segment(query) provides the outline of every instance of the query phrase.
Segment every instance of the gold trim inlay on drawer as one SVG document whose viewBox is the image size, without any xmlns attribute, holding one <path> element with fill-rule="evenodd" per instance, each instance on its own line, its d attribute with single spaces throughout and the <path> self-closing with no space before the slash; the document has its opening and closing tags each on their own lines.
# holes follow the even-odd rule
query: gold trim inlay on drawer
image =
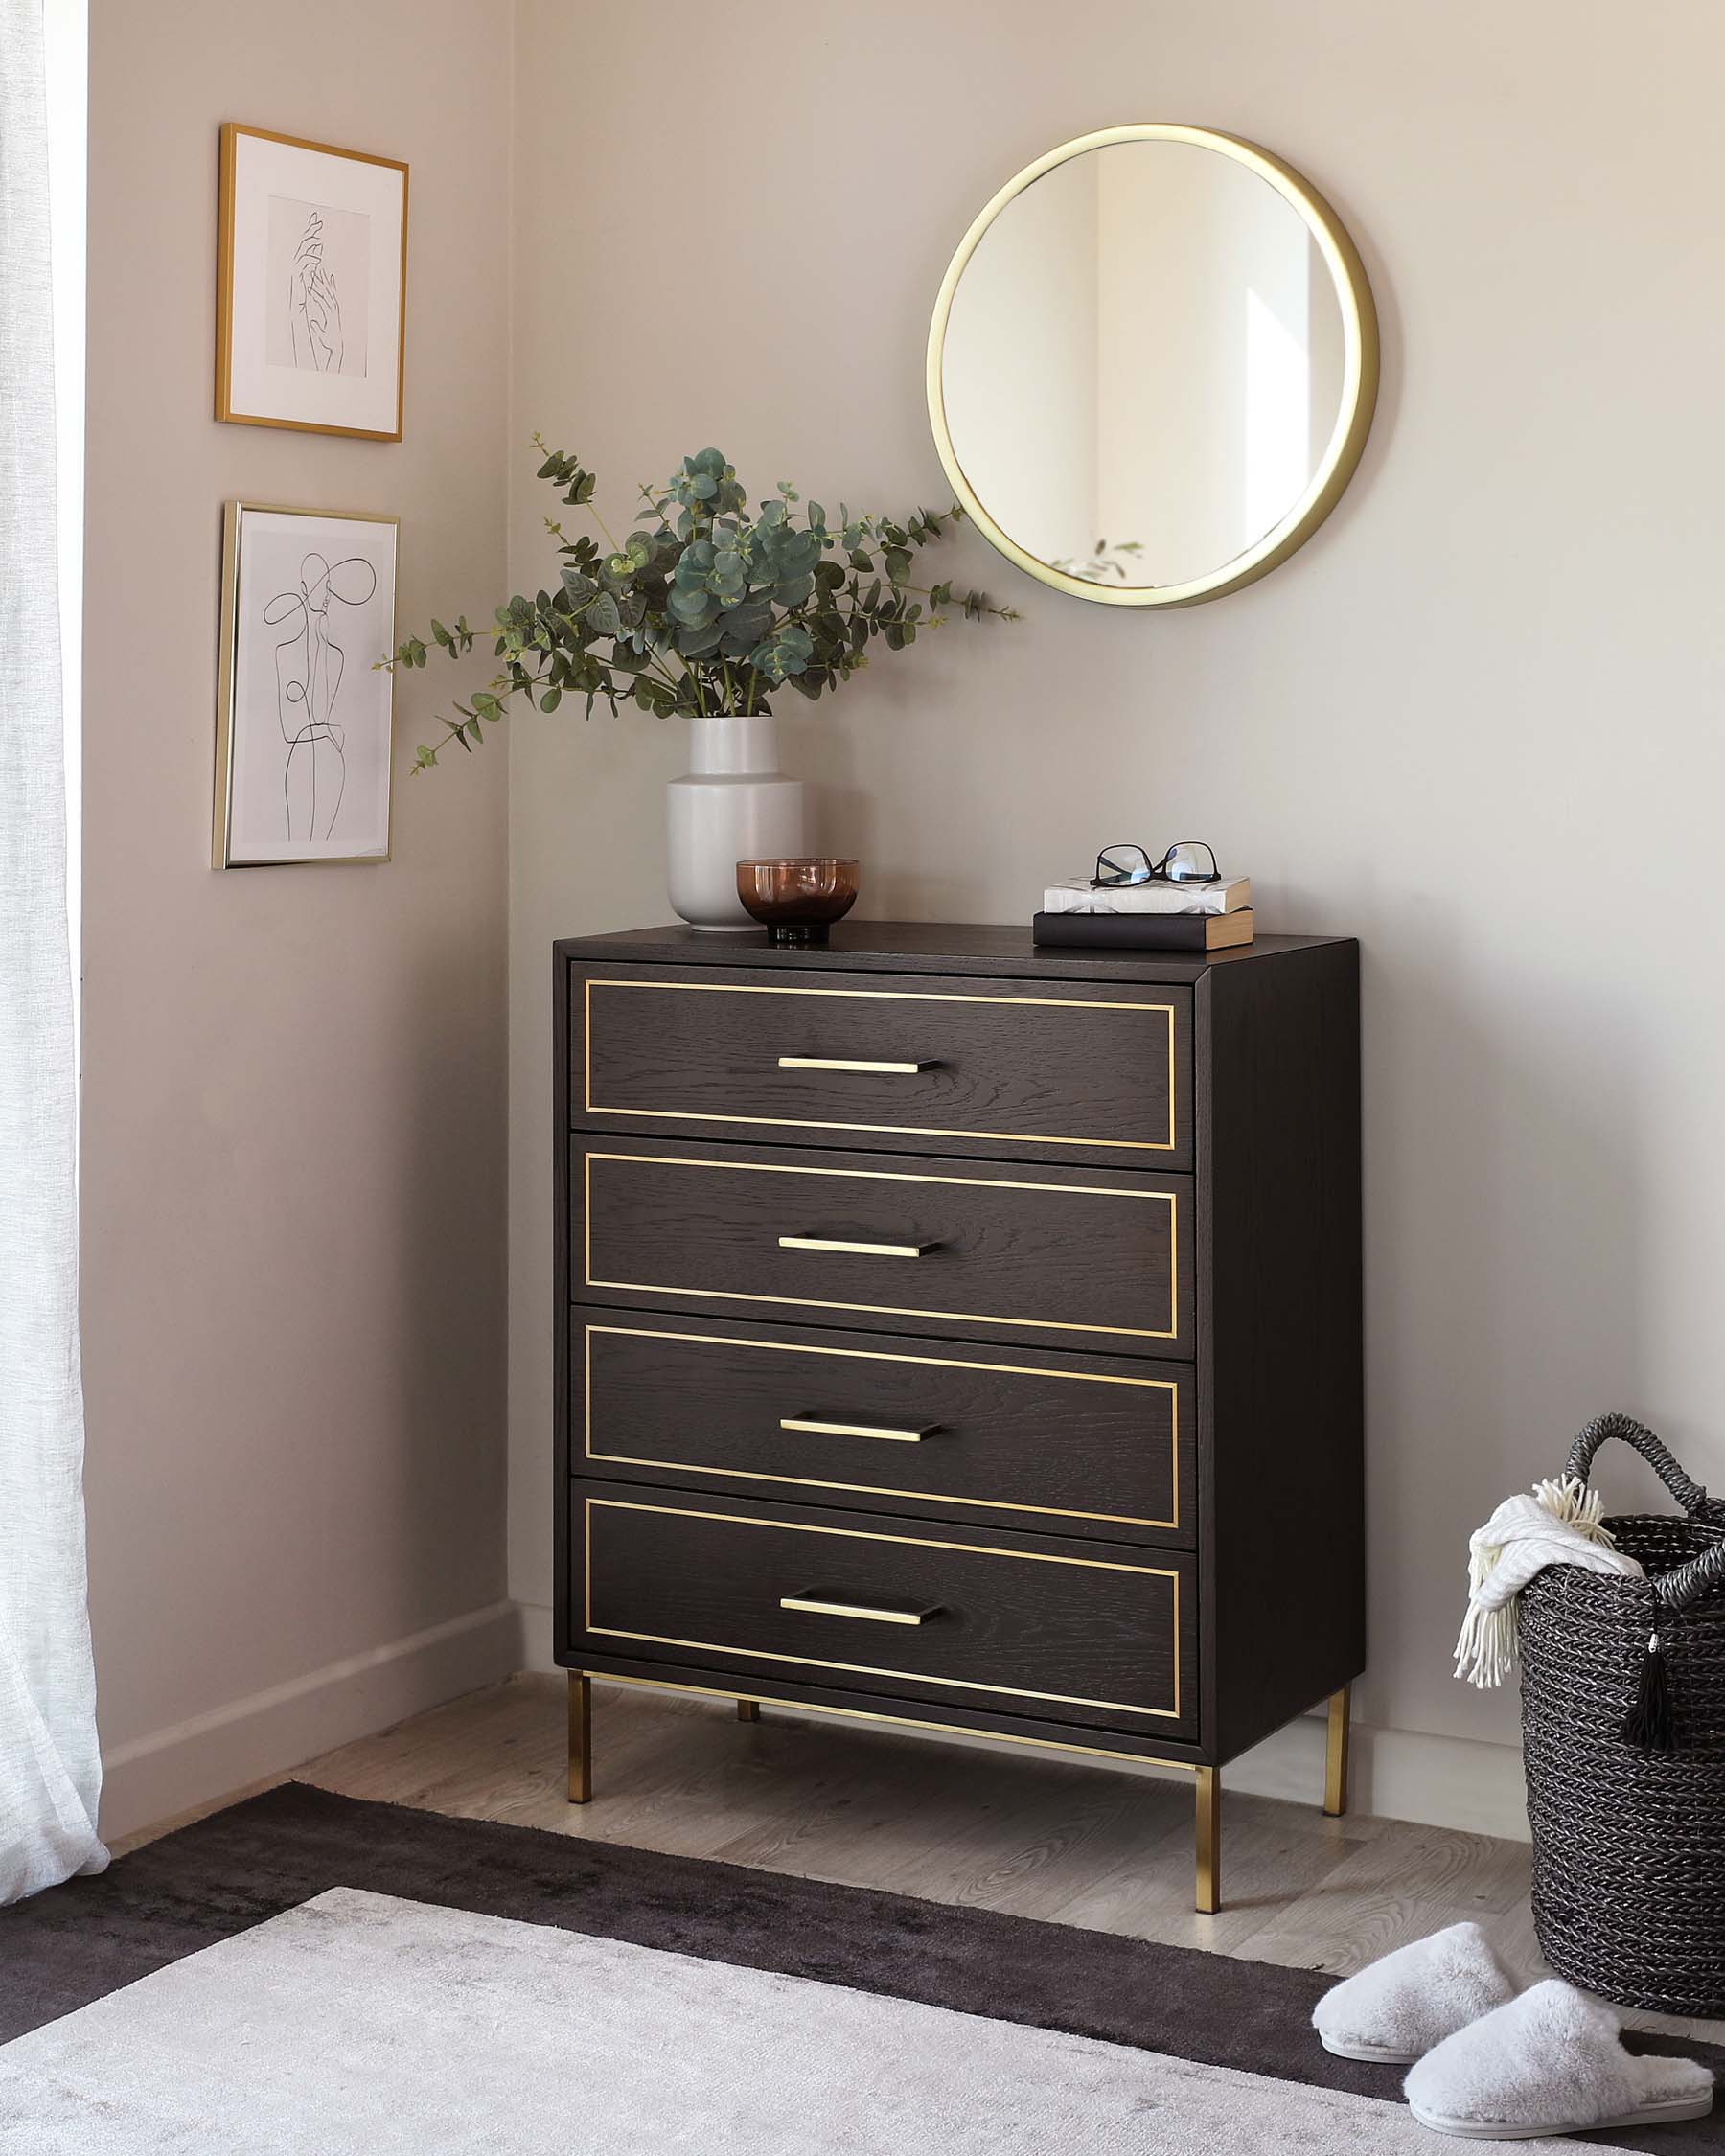
<svg viewBox="0 0 1725 2156">
<path fill-rule="evenodd" d="M 766 1520 L 744 1514 L 714 1513 L 698 1508 L 584 1497 L 585 1555 L 585 1628 L 587 1636 L 623 1639 L 792 1664 L 887 1677 L 905 1682 L 1168 1719 L 1181 1717 L 1181 1599 L 1178 1569 L 1000 1548 L 935 1538 Z M 1171 1666 L 1173 1706 L 1163 1709 L 912 1671 L 740 1646 L 731 1643 L 690 1640 L 594 1624 L 592 1615 L 592 1515 L 599 1508 L 701 1519 L 779 1532 L 821 1535 L 987 1555 L 1010 1561 L 1062 1565 L 1169 1579 L 1172 1586 Z"/>
<path fill-rule="evenodd" d="M 1174 1340 L 1179 1337 L 1178 1249 L 1178 1194 L 1172 1191 L 1123 1189 L 1076 1183 L 1046 1183 L 998 1177 L 935 1175 L 857 1168 L 834 1169 L 789 1163 L 720 1160 L 703 1158 L 584 1151 L 583 1273 L 586 1286 L 652 1295 L 689 1296 L 767 1303 L 782 1307 L 862 1311 L 873 1314 L 1009 1327 L 1088 1333 L 1116 1338 Z M 1151 1328 L 875 1304 L 853 1300 L 720 1290 L 682 1283 L 672 1286 L 595 1278 L 591 1270 L 591 1166 L 596 1161 L 665 1165 L 732 1172 L 916 1182 L 1070 1195 L 1096 1195 L 1128 1202 L 1159 1201 L 1168 1207 L 1169 1322 L 1166 1328 Z"/>
<path fill-rule="evenodd" d="M 783 1128 L 861 1132 L 1016 1143 L 1092 1147 L 1115 1150 L 1174 1151 L 1178 1146 L 1176 1092 L 1177 1008 L 1173 1003 L 877 990 L 788 988 L 750 984 L 598 978 L 584 977 L 584 1098 L 586 1113 Z M 976 1003 L 1111 1012 L 1161 1012 L 1166 1021 L 1168 1133 L 1166 1139 L 1136 1140 L 1002 1132 L 989 1129 L 939 1127 L 610 1106 L 595 1103 L 592 1096 L 592 992 L 595 987 L 738 995 L 821 997 L 894 1001 Z"/>
<path fill-rule="evenodd" d="M 587 1460 L 788 1484 L 792 1486 L 904 1498 L 933 1503 L 950 1502 L 1053 1517 L 1176 1530 L 1181 1525 L 1179 1453 L 1179 1387 L 1176 1381 L 1064 1370 L 856 1348 L 836 1348 L 792 1342 L 590 1323 L 583 1319 L 583 1355 L 585 1388 L 584 1454 Z M 1051 1378 L 1062 1381 L 1164 1390 L 1170 1394 L 1170 1482 L 1173 1517 L 1164 1520 L 1086 1511 L 1073 1508 L 864 1484 L 808 1476 L 783 1475 L 597 1451 L 593 1448 L 592 1340 L 596 1335 L 754 1348 L 778 1352 Z"/>
</svg>

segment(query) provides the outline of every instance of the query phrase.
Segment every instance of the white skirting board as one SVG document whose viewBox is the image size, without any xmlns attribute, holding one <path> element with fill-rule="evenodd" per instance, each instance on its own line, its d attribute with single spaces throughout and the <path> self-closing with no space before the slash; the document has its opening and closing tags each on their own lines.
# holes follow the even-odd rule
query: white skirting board
<svg viewBox="0 0 1725 2156">
<path fill-rule="evenodd" d="M 104 1751 L 101 1831 L 111 1841 L 299 1765 L 310 1758 L 508 1676 L 522 1666 L 521 1614 L 517 1604 L 501 1601 L 321 1667 L 305 1675 Z"/>
<path fill-rule="evenodd" d="M 1356 1718 L 1351 1735 L 1351 1808 L 1359 1813 L 1523 1841 L 1529 1838 L 1522 1756 L 1519 1747 L 1361 1724 Z M 1321 1713 L 1299 1718 L 1224 1770 L 1224 1788 L 1313 1804 L 1322 1802 L 1326 1728 Z M 521 1605 L 524 1668 L 553 1671 L 551 1610 L 546 1606 Z M 937 1741 L 986 1744 L 988 1740 L 908 1730 L 905 1733 Z M 1156 1769 L 1123 1761 L 1123 1771 L 1156 1773 Z"/>
</svg>

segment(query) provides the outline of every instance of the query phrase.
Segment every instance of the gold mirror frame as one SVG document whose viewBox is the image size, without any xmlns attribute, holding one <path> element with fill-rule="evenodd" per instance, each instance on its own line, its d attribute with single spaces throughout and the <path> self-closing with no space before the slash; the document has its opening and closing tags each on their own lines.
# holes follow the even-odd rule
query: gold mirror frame
<svg viewBox="0 0 1725 2156">
<path fill-rule="evenodd" d="M 961 505 L 998 550 L 1023 569 L 1055 588 L 1086 600 L 1114 606 L 1170 608 L 1196 604 L 1243 587 L 1284 562 L 1309 539 L 1336 505 L 1357 468 L 1373 416 L 1379 378 L 1379 338 L 1375 307 L 1364 264 L 1346 230 L 1323 197 L 1296 171 L 1258 145 L 1218 131 L 1174 124 L 1145 123 L 1099 130 L 1070 140 L 1023 169 L 993 196 L 966 233 L 942 280 L 930 330 L 926 373 L 928 403 L 937 451 Z M 1255 543 L 1206 576 L 1176 585 L 1132 587 L 1099 585 L 1064 572 L 1029 553 L 998 525 L 971 488 L 955 451 L 946 418 L 942 364 L 948 320 L 958 283 L 983 235 L 1004 208 L 1035 181 L 1065 161 L 1112 144 L 1155 140 L 1185 143 L 1228 156 L 1266 180 L 1302 218 L 1331 272 L 1343 323 L 1345 351 L 1342 394 L 1336 426 L 1318 468 L 1294 507 Z"/>
</svg>

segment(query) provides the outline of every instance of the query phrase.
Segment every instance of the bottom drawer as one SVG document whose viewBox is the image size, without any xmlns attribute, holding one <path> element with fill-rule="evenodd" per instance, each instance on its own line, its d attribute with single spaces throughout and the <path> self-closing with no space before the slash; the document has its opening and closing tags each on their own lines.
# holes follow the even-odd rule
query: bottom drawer
<svg viewBox="0 0 1725 2156">
<path fill-rule="evenodd" d="M 929 1701 L 961 1702 L 1091 1727 L 1179 1737 L 1196 1733 L 1193 1560 L 1181 1554 L 1007 1534 L 905 1521 L 724 1500 L 679 1502 L 667 1492 L 576 1483 L 572 1489 L 573 1646 L 737 1673 L 779 1667 L 830 1685 Z"/>
</svg>

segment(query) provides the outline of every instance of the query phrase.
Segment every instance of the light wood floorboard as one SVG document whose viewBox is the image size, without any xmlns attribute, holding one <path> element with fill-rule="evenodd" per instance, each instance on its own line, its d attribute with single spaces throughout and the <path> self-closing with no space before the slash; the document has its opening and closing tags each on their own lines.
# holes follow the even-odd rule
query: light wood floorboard
<svg viewBox="0 0 1725 2156">
<path fill-rule="evenodd" d="M 981 1746 L 959 1746 L 767 1706 L 758 1724 L 740 1723 L 727 1700 L 593 1685 L 594 1800 L 575 1808 L 565 1801 L 565 1686 L 562 1678 L 523 1675 L 320 1757 L 289 1777 L 353 1796 L 958 1903 L 1344 1975 L 1397 1945 L 1464 1917 L 1479 1919 L 1510 1967 L 1529 1980 L 1543 1973 L 1529 1907 L 1530 1851 L 1521 1844 L 1386 1820 L 1322 1817 L 1316 1787 L 1310 1807 L 1228 1792 L 1224 1775 L 1223 1912 L 1208 1918 L 1192 1911 L 1192 1789 L 1188 1777 L 1154 1777 Z M 1643 2024 L 1725 2043 L 1725 2024 L 1630 2016 Z M 184 1821 L 169 1822 L 116 1847 L 118 1854 Z"/>
</svg>

